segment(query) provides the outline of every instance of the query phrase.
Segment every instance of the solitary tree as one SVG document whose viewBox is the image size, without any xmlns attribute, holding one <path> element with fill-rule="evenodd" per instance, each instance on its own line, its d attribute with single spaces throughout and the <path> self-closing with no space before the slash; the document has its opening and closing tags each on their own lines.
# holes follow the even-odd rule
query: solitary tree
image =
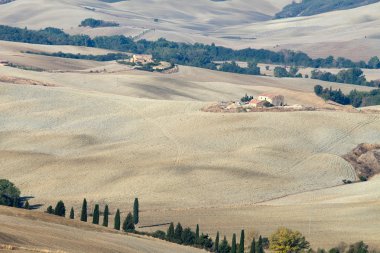
<svg viewBox="0 0 380 253">
<path fill-rule="evenodd" d="M 99 224 L 99 206 L 97 203 L 94 208 L 93 215 L 93 224 Z"/>
<path fill-rule="evenodd" d="M 256 253 L 256 247 L 255 238 L 253 238 L 251 245 L 250 253 Z"/>
<path fill-rule="evenodd" d="M 240 253 L 244 253 L 244 248 L 245 244 L 244 246 L 245 234 L 243 229 L 241 232 L 240 240 L 239 249 L 238 253 L 239 252 Z"/>
<path fill-rule="evenodd" d="M 174 226 L 173 222 L 171 222 L 167 231 L 167 240 L 169 241 L 173 241 L 175 236 L 174 233 L 175 233 L 174 230 Z"/>
<path fill-rule="evenodd" d="M 104 211 L 103 223 L 102 225 L 106 227 L 108 227 L 108 222 L 109 210 L 108 205 L 106 205 Z"/>
<path fill-rule="evenodd" d="M 55 209 L 54 210 L 54 214 L 58 216 L 65 217 L 66 211 L 65 206 L 63 202 L 64 201 L 59 201 L 56 205 Z"/>
<path fill-rule="evenodd" d="M 134 204 L 133 213 L 134 224 L 138 224 L 139 222 L 139 203 L 138 198 L 135 198 Z"/>
<path fill-rule="evenodd" d="M 287 253 L 289 252 L 296 253 L 300 252 L 309 248 L 309 242 L 307 242 L 305 238 L 301 233 L 297 231 L 293 231 L 284 227 L 280 227 L 274 234 L 273 233 L 270 239 L 270 249 L 275 252 L 282 253 Z"/>
<path fill-rule="evenodd" d="M 214 250 L 215 252 L 219 252 L 219 232 L 218 230 L 216 237 L 214 246 Z"/>
<path fill-rule="evenodd" d="M 197 223 L 196 229 L 195 238 L 198 239 L 199 239 L 199 226 Z"/>
<path fill-rule="evenodd" d="M 237 253 L 236 250 L 237 245 L 236 244 L 236 234 L 234 233 L 232 238 L 231 249 L 231 253 Z"/>
<path fill-rule="evenodd" d="M 81 213 L 81 218 L 80 220 L 84 222 L 87 222 L 87 202 L 85 198 L 83 201 Z"/>
<path fill-rule="evenodd" d="M 114 229 L 119 230 L 120 230 L 120 222 L 121 224 L 120 219 L 120 213 L 119 209 L 117 209 L 114 220 Z"/>
<path fill-rule="evenodd" d="M 174 235 L 174 239 L 175 239 L 177 243 L 182 243 L 182 235 L 183 229 L 181 224 L 179 223 L 178 223 L 175 229 Z"/>
<path fill-rule="evenodd" d="M 27 201 L 26 200 L 24 207 L 25 209 L 29 210 L 30 208 L 29 202 Z"/>
<path fill-rule="evenodd" d="M 74 211 L 73 206 L 70 211 L 70 216 L 69 217 L 70 219 L 74 219 L 75 218 L 74 213 Z"/>
<path fill-rule="evenodd" d="M 133 217 L 131 213 L 128 213 L 128 214 L 124 221 L 123 226 L 123 230 L 126 232 L 133 232 L 135 230 L 135 226 L 133 221 Z"/>
</svg>

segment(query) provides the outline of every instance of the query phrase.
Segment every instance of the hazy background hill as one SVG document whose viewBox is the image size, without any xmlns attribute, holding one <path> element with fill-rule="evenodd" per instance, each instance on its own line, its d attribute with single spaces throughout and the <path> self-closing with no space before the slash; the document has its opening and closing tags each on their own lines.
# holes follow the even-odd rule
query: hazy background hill
<svg viewBox="0 0 380 253">
<path fill-rule="evenodd" d="M 299 3 L 295 2 L 284 7 L 283 10 L 275 15 L 275 18 L 284 18 L 302 16 L 309 16 L 322 13 L 338 10 L 342 10 L 347 9 L 354 8 L 374 3 L 379 2 L 379 0 L 303 0 Z"/>
</svg>

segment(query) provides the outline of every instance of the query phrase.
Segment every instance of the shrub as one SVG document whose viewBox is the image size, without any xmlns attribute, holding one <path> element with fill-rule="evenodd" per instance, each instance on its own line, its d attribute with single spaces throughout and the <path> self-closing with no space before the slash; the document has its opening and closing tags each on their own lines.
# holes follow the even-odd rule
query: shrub
<svg viewBox="0 0 380 253">
<path fill-rule="evenodd" d="M 158 230 L 156 231 L 152 234 L 152 237 L 162 239 L 160 240 L 165 240 L 166 238 L 166 233 L 164 231 Z"/>
<path fill-rule="evenodd" d="M 59 201 L 56 206 L 54 210 L 54 214 L 58 216 L 65 217 L 66 210 L 63 201 Z"/>
<path fill-rule="evenodd" d="M 18 199 L 20 196 L 20 191 L 13 183 L 8 180 L 4 179 L 0 179 L 0 205 L 12 206 L 14 204 L 15 200 L 18 201 Z"/>
<path fill-rule="evenodd" d="M 128 213 L 128 214 L 124 221 L 123 226 L 123 231 L 128 232 L 134 232 L 135 228 L 134 222 L 133 221 L 133 217 L 131 213 Z"/>
</svg>

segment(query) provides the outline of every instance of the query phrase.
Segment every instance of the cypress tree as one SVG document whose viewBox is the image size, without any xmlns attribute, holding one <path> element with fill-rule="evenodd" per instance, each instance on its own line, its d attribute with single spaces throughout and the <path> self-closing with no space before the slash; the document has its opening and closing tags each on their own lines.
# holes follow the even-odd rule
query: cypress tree
<svg viewBox="0 0 380 253">
<path fill-rule="evenodd" d="M 93 222 L 91 223 L 95 224 L 99 224 L 99 206 L 97 203 L 94 208 L 93 215 Z"/>
<path fill-rule="evenodd" d="M 231 253 L 237 253 L 236 250 L 236 235 L 234 232 L 232 239 L 231 249 Z"/>
<path fill-rule="evenodd" d="M 174 233 L 174 226 L 173 222 L 171 222 L 167 231 L 167 240 L 169 241 L 173 241 L 175 236 Z"/>
<path fill-rule="evenodd" d="M 74 219 L 75 218 L 74 213 L 74 211 L 73 206 L 70 211 L 70 216 L 69 217 L 70 219 Z"/>
<path fill-rule="evenodd" d="M 133 212 L 133 220 L 134 224 L 138 224 L 139 222 L 139 203 L 138 198 L 135 198 Z"/>
<path fill-rule="evenodd" d="M 24 207 L 25 209 L 29 210 L 30 208 L 29 202 L 27 201 L 26 200 Z"/>
<path fill-rule="evenodd" d="M 195 238 L 198 239 L 199 239 L 199 226 L 197 223 L 196 229 Z"/>
<path fill-rule="evenodd" d="M 104 211 L 103 224 L 101 224 L 105 227 L 108 227 L 108 222 L 109 210 L 108 205 L 106 205 Z"/>
<path fill-rule="evenodd" d="M 219 232 L 218 230 L 216 237 L 214 246 L 214 250 L 215 252 L 219 252 Z"/>
<path fill-rule="evenodd" d="M 241 232 L 240 240 L 239 249 L 238 253 L 239 252 L 240 253 L 244 253 L 244 245 L 245 247 L 244 243 L 245 245 L 244 239 L 245 241 L 245 234 L 243 229 Z"/>
<path fill-rule="evenodd" d="M 81 218 L 80 220 L 84 222 L 87 222 L 87 202 L 85 198 L 83 201 L 81 213 Z"/>
<path fill-rule="evenodd" d="M 128 214 L 124 221 L 123 226 L 123 230 L 126 232 L 133 232 L 135 229 L 135 227 L 132 214 L 130 213 L 128 213 Z"/>
<path fill-rule="evenodd" d="M 120 230 L 120 212 L 118 208 L 115 215 L 114 224 L 114 229 L 119 230 Z"/>
<path fill-rule="evenodd" d="M 65 206 L 63 202 L 63 201 L 60 200 L 56 205 L 55 209 L 54 210 L 54 214 L 58 216 L 65 217 L 66 211 Z"/>
<path fill-rule="evenodd" d="M 222 253 L 230 253 L 231 251 L 231 247 L 229 245 L 227 240 L 225 236 L 224 235 L 224 239 L 223 239 L 219 248 L 219 251 L 217 252 Z"/>
<path fill-rule="evenodd" d="M 250 253 L 256 253 L 256 247 L 255 238 L 253 238 L 251 245 Z"/>
<path fill-rule="evenodd" d="M 54 211 L 51 205 L 47 208 L 47 211 L 45 211 L 49 214 L 53 214 L 54 212 Z"/>
<path fill-rule="evenodd" d="M 183 229 L 181 224 L 179 223 L 178 223 L 175 229 L 174 235 L 174 239 L 177 241 L 175 242 L 182 243 L 182 235 Z"/>
<path fill-rule="evenodd" d="M 264 253 L 263 244 L 262 238 L 260 235 L 258 242 L 257 249 L 257 253 Z"/>
</svg>

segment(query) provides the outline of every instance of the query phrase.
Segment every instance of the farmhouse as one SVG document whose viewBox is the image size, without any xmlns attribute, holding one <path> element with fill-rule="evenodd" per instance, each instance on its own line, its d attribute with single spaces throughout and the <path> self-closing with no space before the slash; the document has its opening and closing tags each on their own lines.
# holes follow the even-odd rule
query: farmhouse
<svg viewBox="0 0 380 253">
<path fill-rule="evenodd" d="M 249 102 L 249 106 L 254 107 L 263 107 L 265 102 L 266 101 L 257 100 L 259 99 L 253 99 Z"/>
<path fill-rule="evenodd" d="M 275 106 L 282 106 L 286 103 L 285 102 L 284 96 L 278 94 L 274 94 L 266 93 L 268 94 L 263 94 L 259 96 L 258 96 L 257 100 L 265 102 L 266 101 L 267 101 Z"/>
<path fill-rule="evenodd" d="M 132 63 L 139 63 L 144 65 L 145 64 L 153 63 L 154 61 L 152 55 L 133 55 L 133 56 L 130 61 Z"/>
</svg>

